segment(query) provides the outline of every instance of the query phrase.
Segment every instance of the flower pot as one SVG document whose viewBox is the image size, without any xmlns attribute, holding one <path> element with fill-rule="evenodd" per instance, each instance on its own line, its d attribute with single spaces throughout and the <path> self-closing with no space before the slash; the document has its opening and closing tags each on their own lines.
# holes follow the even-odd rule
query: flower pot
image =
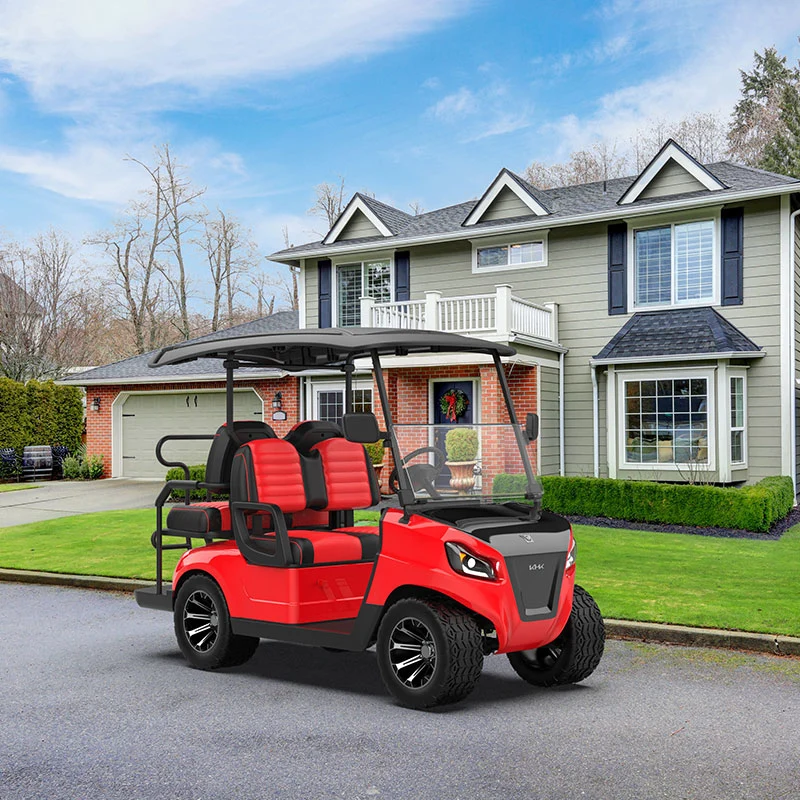
<svg viewBox="0 0 800 800">
<path fill-rule="evenodd" d="M 475 482 L 474 468 L 477 461 L 455 462 L 446 461 L 446 466 L 450 469 L 451 475 L 450 482 L 450 486 L 460 494 L 464 495 L 468 494 L 470 489 L 474 486 Z"/>
<path fill-rule="evenodd" d="M 379 486 L 381 482 L 381 474 L 384 467 L 383 463 L 378 464 L 372 464 Z"/>
</svg>

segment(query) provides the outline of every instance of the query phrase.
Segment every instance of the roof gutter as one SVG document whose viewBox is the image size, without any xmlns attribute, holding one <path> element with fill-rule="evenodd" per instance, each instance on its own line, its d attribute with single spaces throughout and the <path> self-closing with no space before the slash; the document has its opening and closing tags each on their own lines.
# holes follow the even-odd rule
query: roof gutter
<svg viewBox="0 0 800 800">
<path fill-rule="evenodd" d="M 800 182 L 725 194 L 715 192 L 701 197 L 644 207 L 621 206 L 603 212 L 571 216 L 554 219 L 548 216 L 509 225 L 495 226 L 487 229 L 463 228 L 453 231 L 414 237 L 392 237 L 382 241 L 374 241 L 352 245 L 318 247 L 299 251 L 283 251 L 267 256 L 268 260 L 278 263 L 293 263 L 306 258 L 382 250 L 398 246 L 421 245 L 451 240 L 472 239 L 522 231 L 534 231 L 540 228 L 564 227 L 577 224 L 586 224 L 636 216 L 646 217 L 671 211 L 705 206 L 711 203 L 724 204 L 746 200 L 788 194 L 800 191 Z"/>
<path fill-rule="evenodd" d="M 646 356 L 607 358 L 591 358 L 589 362 L 590 366 L 595 367 L 607 365 L 650 363 L 657 362 L 690 361 L 745 358 L 761 358 L 767 355 L 766 350 L 762 349 L 758 351 L 734 351 L 688 354 L 672 354 L 657 356 Z"/>
<path fill-rule="evenodd" d="M 63 379 L 55 381 L 56 384 L 63 385 L 89 386 L 116 385 L 123 386 L 130 385 L 220 382 L 224 383 L 226 379 L 225 373 L 197 375 L 176 375 L 163 373 L 152 377 L 147 376 L 133 377 L 119 377 L 88 379 L 81 380 L 79 376 L 69 379 Z M 237 375 L 237 382 L 252 380 L 277 379 L 283 378 L 290 373 L 282 370 L 273 370 L 269 372 L 261 372 L 242 374 Z"/>
</svg>

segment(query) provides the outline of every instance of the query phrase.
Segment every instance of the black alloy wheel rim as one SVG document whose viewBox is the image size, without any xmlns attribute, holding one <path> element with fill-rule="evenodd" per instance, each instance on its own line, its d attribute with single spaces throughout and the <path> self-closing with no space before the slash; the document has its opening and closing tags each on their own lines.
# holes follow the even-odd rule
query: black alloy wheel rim
<svg viewBox="0 0 800 800">
<path fill-rule="evenodd" d="M 563 649 L 557 639 L 556 641 L 542 647 L 532 650 L 523 651 L 523 656 L 530 667 L 540 670 L 549 670 L 554 667 L 561 655 Z"/>
<path fill-rule="evenodd" d="M 187 639 L 191 647 L 199 653 L 204 653 L 211 649 L 217 640 L 219 629 L 219 615 L 213 599 L 206 591 L 196 590 L 189 596 L 184 607 L 183 616 L 183 624 Z"/>
<path fill-rule="evenodd" d="M 416 690 L 423 689 L 431 680 L 435 671 L 437 657 L 435 643 L 430 629 L 418 619 L 411 617 L 405 617 L 394 626 L 389 638 L 389 660 L 395 677 L 404 687 Z"/>
</svg>

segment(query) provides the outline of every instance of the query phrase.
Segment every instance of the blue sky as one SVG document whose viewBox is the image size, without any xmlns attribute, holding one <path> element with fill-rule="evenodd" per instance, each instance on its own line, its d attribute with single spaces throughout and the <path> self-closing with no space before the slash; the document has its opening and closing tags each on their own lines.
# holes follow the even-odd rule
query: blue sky
<svg viewBox="0 0 800 800">
<path fill-rule="evenodd" d="M 198 182 L 207 186 L 206 204 L 232 210 L 252 229 L 264 253 L 282 247 L 281 226 L 287 225 L 295 245 L 314 238 L 321 225 L 307 215 L 317 183 L 344 175 L 349 190 L 367 189 L 400 209 L 417 200 L 428 210 L 478 196 L 502 166 L 521 171 L 531 160 L 557 160 L 604 137 L 624 144 L 635 129 L 655 117 L 675 119 L 693 112 L 728 111 L 739 93 L 738 67 L 750 67 L 753 50 L 774 44 L 794 61 L 799 57 L 800 2 L 741 0 L 612 0 L 608 2 L 479 0 L 297 0 L 292 4 L 270 0 L 140 0 L 136 3 L 110 3 L 106 0 L 0 0 L 0 227 L 22 239 L 52 224 L 79 239 L 109 225 L 143 184 L 141 169 L 124 160 L 125 153 L 147 160 L 154 145 L 167 141 Z"/>
</svg>

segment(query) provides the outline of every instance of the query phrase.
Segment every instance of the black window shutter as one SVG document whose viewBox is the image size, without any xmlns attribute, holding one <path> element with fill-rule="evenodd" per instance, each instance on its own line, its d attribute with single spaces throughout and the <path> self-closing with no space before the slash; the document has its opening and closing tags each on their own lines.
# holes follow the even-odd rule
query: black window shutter
<svg viewBox="0 0 800 800">
<path fill-rule="evenodd" d="M 721 213 L 722 234 L 721 239 L 721 305 L 743 305 L 743 208 L 732 209 L 723 209 Z"/>
<path fill-rule="evenodd" d="M 319 288 L 318 301 L 319 323 L 319 328 L 330 328 L 332 324 L 332 267 L 330 259 L 319 260 L 317 265 L 318 271 L 318 284 Z"/>
<path fill-rule="evenodd" d="M 406 301 L 410 300 L 410 251 L 397 251 L 395 254 L 395 301 Z"/>
<path fill-rule="evenodd" d="M 627 314 L 627 223 L 622 223 L 608 225 L 608 315 Z"/>
</svg>

